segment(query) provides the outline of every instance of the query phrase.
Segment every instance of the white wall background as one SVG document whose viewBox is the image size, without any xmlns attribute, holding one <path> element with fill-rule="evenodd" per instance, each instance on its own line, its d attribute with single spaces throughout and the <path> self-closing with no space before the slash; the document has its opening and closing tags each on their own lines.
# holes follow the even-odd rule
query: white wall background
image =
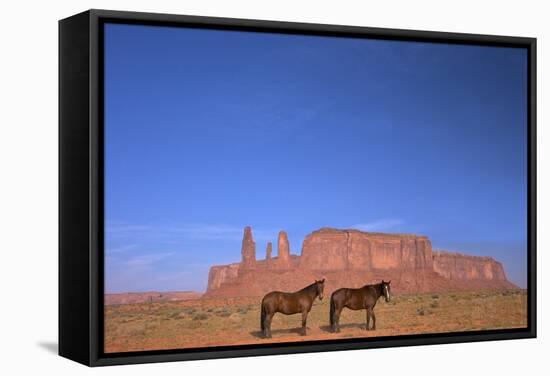
<svg viewBox="0 0 550 376">
<path fill-rule="evenodd" d="M 281 372 L 332 375 L 355 373 L 362 375 L 402 374 L 406 375 L 527 374 L 548 367 L 549 340 L 548 303 L 549 273 L 543 273 L 549 265 L 548 248 L 550 169 L 550 132 L 547 126 L 548 110 L 550 28 L 545 1 L 476 1 L 464 0 L 451 2 L 415 0 L 371 1 L 291 1 L 279 0 L 257 1 L 236 0 L 124 1 L 73 1 L 12 1 L 3 3 L 0 31 L 0 180 L 0 372 L 5 375 L 35 372 L 63 375 L 98 374 L 137 375 L 154 373 L 186 375 L 218 374 L 269 375 Z M 324 353 L 117 367 L 90 369 L 55 355 L 57 339 L 57 175 L 57 20 L 90 8 L 99 8 L 213 16 L 461 32 L 538 37 L 538 155 L 539 267 L 538 294 L 539 339 L 524 340 Z"/>
</svg>

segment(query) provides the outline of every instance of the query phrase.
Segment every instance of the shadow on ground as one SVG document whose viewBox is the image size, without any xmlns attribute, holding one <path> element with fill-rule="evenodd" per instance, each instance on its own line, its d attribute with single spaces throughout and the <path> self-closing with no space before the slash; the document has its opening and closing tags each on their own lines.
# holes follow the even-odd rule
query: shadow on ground
<svg viewBox="0 0 550 376">
<path fill-rule="evenodd" d="M 271 331 L 273 336 L 274 335 L 295 334 L 302 335 L 302 331 L 301 326 L 297 328 L 283 329 L 275 329 Z M 340 329 L 351 329 L 349 328 L 365 330 L 367 324 L 353 323 L 347 324 L 340 324 Z M 249 332 L 252 336 L 260 339 L 264 339 L 263 335 L 261 331 L 253 331 Z M 319 327 L 323 332 L 329 333 L 333 333 L 330 325 L 324 325 Z M 308 331 L 310 328 L 308 326 Z"/>
<path fill-rule="evenodd" d="M 298 328 L 282 329 L 275 329 L 271 330 L 272 335 L 285 334 L 293 334 L 302 335 L 302 329 L 303 328 L 299 327 Z M 264 339 L 263 335 L 261 331 L 253 331 L 249 333 L 251 334 L 251 335 L 257 338 Z M 309 326 L 308 329 L 310 329 Z"/>
<path fill-rule="evenodd" d="M 348 324 L 341 324 L 339 325 L 340 329 L 353 328 L 365 330 L 366 326 L 366 324 L 352 323 Z M 330 333 L 332 333 L 332 329 L 330 325 L 323 325 L 325 326 L 320 326 L 320 329 L 325 332 Z"/>
<path fill-rule="evenodd" d="M 58 353 L 58 343 L 56 342 L 38 342 L 37 345 L 38 346 L 47 351 L 53 354 L 57 355 Z"/>
</svg>

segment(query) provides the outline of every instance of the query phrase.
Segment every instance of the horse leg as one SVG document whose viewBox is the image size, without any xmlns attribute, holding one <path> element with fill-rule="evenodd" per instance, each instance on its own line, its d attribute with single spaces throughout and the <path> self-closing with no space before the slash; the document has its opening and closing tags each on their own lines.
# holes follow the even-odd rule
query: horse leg
<svg viewBox="0 0 550 376">
<path fill-rule="evenodd" d="M 268 328 L 269 322 L 269 314 L 267 313 L 263 313 L 262 322 L 262 333 L 264 338 L 268 338 L 268 334 L 269 332 Z"/>
<path fill-rule="evenodd" d="M 270 338 L 272 337 L 271 332 L 271 327 L 272 319 L 274 315 L 274 313 L 270 313 L 266 315 L 265 328 L 265 338 Z"/>
<path fill-rule="evenodd" d="M 272 299 L 266 295 L 262 300 L 260 307 L 260 324 L 261 334 L 263 338 L 268 338 L 268 331 L 267 326 L 269 313 L 272 309 L 270 308 L 272 304 L 270 304 Z"/>
<path fill-rule="evenodd" d="M 365 329 L 366 330 L 370 330 L 370 309 L 367 308 L 367 325 Z"/>
<path fill-rule="evenodd" d="M 334 332 L 338 333 L 339 332 L 340 332 L 339 322 L 340 316 L 342 309 L 343 308 L 338 308 L 335 310 L 334 317 Z"/>
<path fill-rule="evenodd" d="M 302 311 L 302 335 L 307 335 L 307 327 L 306 329 L 307 322 L 307 318 L 308 312 L 306 311 Z"/>
<path fill-rule="evenodd" d="M 373 325 L 372 330 L 376 330 L 376 317 L 373 309 L 371 307 L 371 313 L 373 321 Z"/>
</svg>

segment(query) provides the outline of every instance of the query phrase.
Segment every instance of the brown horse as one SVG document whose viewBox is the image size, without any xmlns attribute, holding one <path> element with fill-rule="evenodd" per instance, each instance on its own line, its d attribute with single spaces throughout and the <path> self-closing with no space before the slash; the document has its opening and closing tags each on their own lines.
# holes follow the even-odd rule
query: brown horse
<svg viewBox="0 0 550 376">
<path fill-rule="evenodd" d="M 346 288 L 338 289 L 332 293 L 330 303 L 330 323 L 333 332 L 340 332 L 339 323 L 340 313 L 344 307 L 354 310 L 359 310 L 366 309 L 366 330 L 370 330 L 370 319 L 372 315 L 373 325 L 371 330 L 376 330 L 376 318 L 373 309 L 380 296 L 384 295 L 387 303 L 390 301 L 390 282 L 382 282 L 378 284 L 368 285 L 356 289 Z"/>
<path fill-rule="evenodd" d="M 306 335 L 306 328 L 307 316 L 310 311 L 314 301 L 318 297 L 322 301 L 324 286 L 324 278 L 296 292 L 289 293 L 285 292 L 275 291 L 266 294 L 262 300 L 261 307 L 261 314 L 260 325 L 264 338 L 271 338 L 271 322 L 275 313 L 279 312 L 288 315 L 302 313 L 302 335 Z"/>
</svg>

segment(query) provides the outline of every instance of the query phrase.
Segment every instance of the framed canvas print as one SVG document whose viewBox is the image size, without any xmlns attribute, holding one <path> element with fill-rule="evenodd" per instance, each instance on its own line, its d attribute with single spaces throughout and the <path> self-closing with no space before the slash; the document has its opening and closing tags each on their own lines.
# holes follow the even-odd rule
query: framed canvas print
<svg viewBox="0 0 550 376">
<path fill-rule="evenodd" d="M 92 10 L 59 21 L 60 147 L 59 354 L 89 366 L 522 338 L 536 336 L 535 132 L 536 40 L 531 38 L 448 33 Z"/>
</svg>

